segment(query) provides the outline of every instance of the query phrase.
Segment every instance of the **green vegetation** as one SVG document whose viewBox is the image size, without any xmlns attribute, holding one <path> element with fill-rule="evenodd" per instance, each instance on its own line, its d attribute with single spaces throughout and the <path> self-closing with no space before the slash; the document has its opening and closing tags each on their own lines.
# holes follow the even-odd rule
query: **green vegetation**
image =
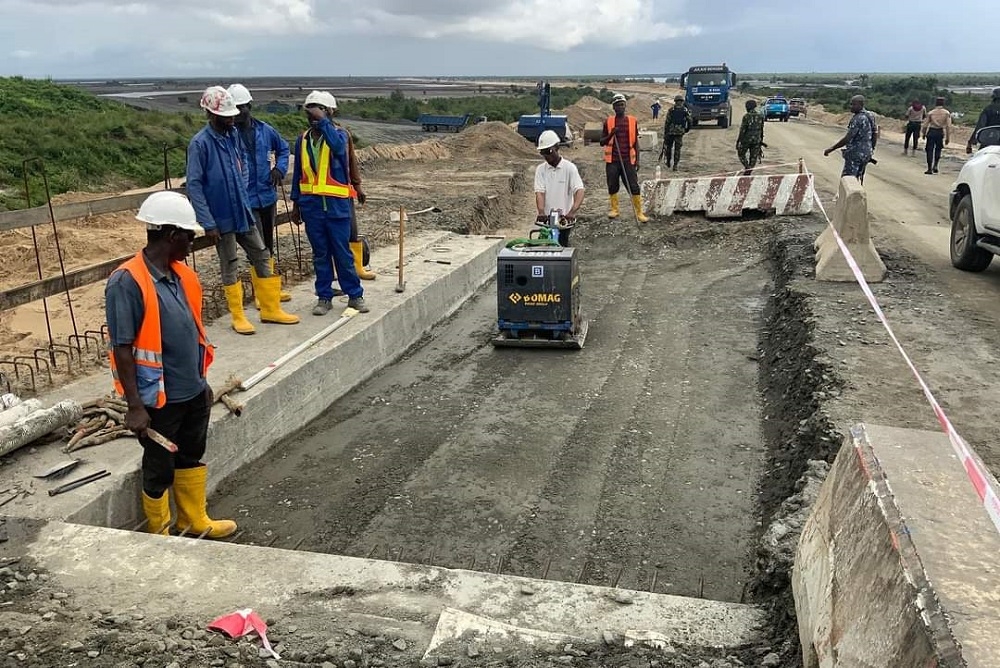
<svg viewBox="0 0 1000 668">
<path fill-rule="evenodd" d="M 24 208 L 24 160 L 38 158 L 44 163 L 33 162 L 27 165 L 33 206 L 45 203 L 42 166 L 53 194 L 110 185 L 126 186 L 151 184 L 163 179 L 163 146 L 184 146 L 202 123 L 195 115 L 142 112 L 94 96 L 67 86 L 16 77 L 0 80 L 0 186 L 0 209 Z M 182 148 L 169 153 L 171 175 L 183 173 L 184 152 Z"/>
<path fill-rule="evenodd" d="M 0 79 L 0 211 L 44 204 L 43 166 L 52 195 L 66 192 L 147 186 L 164 179 L 164 149 L 169 147 L 166 156 L 170 175 L 175 178 L 184 173 L 185 148 L 191 137 L 205 124 L 202 114 L 143 111 L 50 81 L 17 77 Z M 523 114 L 538 113 L 538 102 L 534 92 L 512 84 L 508 94 L 497 96 L 413 99 L 395 91 L 391 96 L 341 102 L 341 114 L 345 119 L 414 120 L 422 113 L 486 115 L 490 120 L 513 121 Z M 551 89 L 551 105 L 554 110 L 571 104 L 587 94 L 610 101 L 611 91 L 580 87 Z M 259 118 L 274 125 L 287 140 L 293 138 L 305 128 L 301 113 L 256 114 Z M 25 202 L 23 161 L 38 158 L 27 165 L 31 202 Z"/>
<path fill-rule="evenodd" d="M 1000 74 L 906 75 L 861 75 L 851 76 L 831 74 L 821 75 L 777 75 L 743 75 L 744 82 L 740 86 L 741 91 L 765 96 L 779 94 L 789 97 L 805 97 L 811 104 L 821 104 L 829 111 L 848 110 L 850 96 L 860 93 L 865 96 L 867 108 L 883 116 L 901 118 L 912 100 L 916 99 L 932 107 L 936 96 L 945 97 L 945 104 L 949 110 L 963 114 L 958 120 L 958 124 L 975 125 L 981 110 L 990 101 L 986 95 L 950 92 L 952 87 L 982 86 L 989 87 L 1000 85 Z M 747 80 L 769 80 L 771 85 L 763 87 L 750 87 Z M 780 83 L 801 85 L 781 87 Z"/>
</svg>

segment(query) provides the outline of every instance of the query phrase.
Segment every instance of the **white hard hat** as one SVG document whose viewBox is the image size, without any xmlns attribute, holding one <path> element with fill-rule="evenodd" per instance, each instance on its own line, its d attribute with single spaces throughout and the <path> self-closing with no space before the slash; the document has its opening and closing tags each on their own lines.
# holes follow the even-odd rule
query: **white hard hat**
<svg viewBox="0 0 1000 668">
<path fill-rule="evenodd" d="M 200 107 L 217 116 L 230 117 L 239 115 L 239 110 L 237 109 L 232 97 L 226 89 L 220 86 L 213 86 L 206 89 L 203 94 L 200 103 Z"/>
<path fill-rule="evenodd" d="M 540 135 L 537 142 L 537 146 L 538 150 L 544 150 L 556 146 L 560 143 L 560 139 L 557 133 L 552 130 L 545 130 Z"/>
<path fill-rule="evenodd" d="M 171 191 L 160 191 L 152 194 L 143 201 L 136 216 L 138 221 L 146 223 L 147 229 L 156 230 L 168 225 L 200 234 L 204 233 L 203 228 L 197 223 L 194 209 L 188 199 L 180 193 Z"/>
<path fill-rule="evenodd" d="M 620 94 L 615 94 L 612 100 L 612 105 L 613 105 L 619 102 L 627 102 L 625 95 L 618 93 Z"/>
<path fill-rule="evenodd" d="M 304 106 L 315 104 L 331 109 L 337 109 L 337 104 L 336 99 L 333 95 L 326 91 L 320 91 L 314 90 L 305 98 Z"/>
<path fill-rule="evenodd" d="M 239 83 L 234 83 L 227 89 L 229 93 L 233 98 L 234 102 L 237 106 L 250 103 L 253 99 L 249 90 L 243 85 Z"/>
</svg>

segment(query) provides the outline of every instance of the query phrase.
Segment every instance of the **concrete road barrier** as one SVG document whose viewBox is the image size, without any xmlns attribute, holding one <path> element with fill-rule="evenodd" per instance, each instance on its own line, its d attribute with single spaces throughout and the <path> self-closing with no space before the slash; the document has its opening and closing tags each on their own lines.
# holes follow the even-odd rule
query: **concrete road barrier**
<svg viewBox="0 0 1000 668">
<path fill-rule="evenodd" d="M 792 580 L 805 668 L 910 668 L 966 666 L 976 668 L 996 666 L 1000 651 L 1000 637 L 994 632 L 1000 623 L 1000 574 L 996 566 L 1000 539 L 943 433 L 860 424 L 853 428 L 838 454 L 800 538 Z"/>
<path fill-rule="evenodd" d="M 745 210 L 772 211 L 777 215 L 805 215 L 812 212 L 814 203 L 813 178 L 811 174 L 795 174 L 782 175 L 763 175 L 666 179 L 644 181 L 641 186 L 645 212 L 659 216 L 671 216 L 675 211 L 690 212 L 704 212 L 708 218 L 725 218 L 740 217 Z"/>
<path fill-rule="evenodd" d="M 886 268 L 877 251 L 871 238 L 868 215 L 867 196 L 863 185 L 855 177 L 841 177 L 832 223 L 869 283 L 883 281 L 886 272 Z M 854 282 L 856 279 L 831 230 L 828 226 L 813 245 L 816 250 L 816 278 L 823 281 Z"/>
</svg>

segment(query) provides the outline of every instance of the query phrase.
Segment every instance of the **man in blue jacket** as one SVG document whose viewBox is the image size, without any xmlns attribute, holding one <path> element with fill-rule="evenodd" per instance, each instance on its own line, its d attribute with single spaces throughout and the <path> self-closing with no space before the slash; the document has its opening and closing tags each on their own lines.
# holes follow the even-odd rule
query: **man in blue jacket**
<svg viewBox="0 0 1000 668">
<path fill-rule="evenodd" d="M 274 127 L 251 116 L 252 98 L 249 90 L 241 84 L 235 82 L 228 89 L 240 114 L 235 117 L 235 125 L 248 157 L 248 191 L 251 207 L 258 229 L 271 256 L 272 273 L 276 273 L 274 253 L 277 188 L 287 174 L 289 150 L 288 145 Z M 281 291 L 281 302 L 289 301 L 292 297 L 289 293 Z M 274 166 L 272 167 L 272 153 L 274 158 Z"/>
<path fill-rule="evenodd" d="M 332 122 L 337 103 L 333 95 L 324 91 L 314 91 L 305 98 L 304 109 L 311 127 L 296 139 L 291 195 L 293 203 L 292 220 L 297 223 L 304 222 L 307 235 L 313 250 L 317 303 L 313 310 L 313 315 L 324 315 L 332 309 L 334 266 L 341 288 L 349 297 L 348 306 L 364 313 L 368 312 L 350 243 L 353 205 L 357 192 L 351 181 L 347 131 Z"/>
<path fill-rule="evenodd" d="M 245 149 L 249 154 L 249 181 L 248 192 L 253 213 L 258 220 L 265 245 L 273 255 L 274 246 L 274 225 L 277 197 L 277 188 L 287 172 L 289 159 L 289 146 L 274 127 L 252 116 L 252 97 L 250 92 L 243 84 L 235 83 L 228 88 L 239 112 L 234 121 Z M 270 166 L 272 153 L 274 157 L 274 167 Z"/>
<path fill-rule="evenodd" d="M 188 148 L 186 185 L 188 197 L 195 210 L 198 223 L 205 229 L 206 236 L 215 243 L 220 261 L 221 278 L 234 330 L 241 334 L 253 334 L 255 330 L 244 314 L 242 285 L 238 279 L 238 246 L 247 253 L 254 270 L 251 275 L 260 310 L 261 321 L 283 324 L 299 323 L 299 318 L 283 311 L 280 305 L 280 278 L 272 273 L 271 257 L 255 224 L 248 192 L 249 161 L 234 127 L 234 119 L 239 113 L 231 95 L 222 86 L 211 86 L 203 94 L 200 106 L 207 111 L 208 124 L 192 138 Z"/>
</svg>

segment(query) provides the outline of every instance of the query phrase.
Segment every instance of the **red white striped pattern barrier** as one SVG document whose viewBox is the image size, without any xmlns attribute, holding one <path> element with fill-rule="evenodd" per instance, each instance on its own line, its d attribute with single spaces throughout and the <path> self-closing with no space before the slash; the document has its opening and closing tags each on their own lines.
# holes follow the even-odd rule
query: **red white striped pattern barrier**
<svg viewBox="0 0 1000 668">
<path fill-rule="evenodd" d="M 644 210 L 648 213 L 659 216 L 668 216 L 676 211 L 693 212 L 704 211 L 708 218 L 725 218 L 740 217 L 744 210 L 774 211 L 778 215 L 806 215 L 813 211 L 814 198 L 813 175 L 806 173 L 797 174 L 708 177 L 643 181 L 642 188 Z"/>
</svg>

